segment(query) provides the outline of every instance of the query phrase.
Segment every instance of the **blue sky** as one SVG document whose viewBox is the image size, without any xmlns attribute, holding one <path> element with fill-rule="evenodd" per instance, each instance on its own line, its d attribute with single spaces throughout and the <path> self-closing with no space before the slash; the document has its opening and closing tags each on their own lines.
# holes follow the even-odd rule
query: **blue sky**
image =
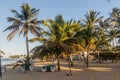
<svg viewBox="0 0 120 80">
<path fill-rule="evenodd" d="M 84 18 L 84 16 L 89 10 L 93 10 L 97 11 L 101 13 L 102 14 L 99 14 L 104 16 L 104 18 L 109 17 L 108 11 L 109 12 L 111 12 L 114 7 L 116 7 L 120 8 L 120 0 L 112 0 L 109 2 L 106 1 L 108 0 L 0 0 L 0 50 L 3 50 L 6 54 L 6 56 L 13 54 L 26 54 L 25 37 L 24 39 L 22 35 L 20 36 L 16 35 L 12 40 L 13 41 L 7 41 L 6 38 L 9 32 L 4 32 L 3 34 L 3 30 L 11 24 L 7 22 L 6 18 L 11 16 L 11 17 L 13 16 L 11 12 L 9 11 L 12 9 L 16 9 L 14 10 L 20 11 L 20 7 L 23 3 L 27 3 L 33 8 L 40 9 L 40 14 L 38 15 L 38 19 L 42 20 L 43 19 L 49 18 L 54 19 L 55 16 L 59 14 L 62 14 L 64 19 L 66 20 L 70 20 L 72 18 L 78 20 L 82 18 Z M 41 43 L 29 43 L 30 49 Z M 30 35 L 30 39 L 32 37 L 34 37 Z"/>
</svg>

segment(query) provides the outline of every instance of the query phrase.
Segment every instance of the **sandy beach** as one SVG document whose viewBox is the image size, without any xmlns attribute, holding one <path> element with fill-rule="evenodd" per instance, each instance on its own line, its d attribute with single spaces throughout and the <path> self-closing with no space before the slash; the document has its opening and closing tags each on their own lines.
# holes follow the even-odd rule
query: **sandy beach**
<svg viewBox="0 0 120 80">
<path fill-rule="evenodd" d="M 66 76 L 66 74 L 69 74 L 69 70 L 68 63 L 66 62 L 61 62 L 61 71 L 57 72 L 59 71 L 51 72 L 42 72 L 40 67 L 42 66 L 42 63 L 40 62 L 35 63 L 35 66 L 33 71 L 28 71 L 25 73 L 21 72 L 19 67 L 14 70 L 11 69 L 12 66 L 7 67 L 7 72 L 5 73 L 3 73 L 3 80 L 120 80 L 120 61 L 117 63 L 100 63 L 102 64 L 96 63 L 90 63 L 90 67 L 88 69 L 84 63 L 76 62 L 74 62 L 74 67 L 71 68 L 72 72 L 72 76 Z"/>
</svg>

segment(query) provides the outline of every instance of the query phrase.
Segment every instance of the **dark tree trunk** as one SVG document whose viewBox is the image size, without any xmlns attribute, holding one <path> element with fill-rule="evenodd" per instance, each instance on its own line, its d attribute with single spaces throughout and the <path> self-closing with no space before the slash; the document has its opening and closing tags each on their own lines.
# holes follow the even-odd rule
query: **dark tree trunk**
<svg viewBox="0 0 120 80">
<path fill-rule="evenodd" d="M 89 56 L 87 51 L 87 67 L 89 67 Z"/>
<path fill-rule="evenodd" d="M 58 71 L 60 71 L 60 64 L 59 55 L 57 55 L 57 61 L 58 59 L 57 63 L 58 67 Z"/>
<path fill-rule="evenodd" d="M 59 45 L 57 45 L 56 50 L 57 55 L 57 59 L 58 71 L 60 71 L 60 61 L 59 56 L 61 52 L 59 49 Z"/>
</svg>

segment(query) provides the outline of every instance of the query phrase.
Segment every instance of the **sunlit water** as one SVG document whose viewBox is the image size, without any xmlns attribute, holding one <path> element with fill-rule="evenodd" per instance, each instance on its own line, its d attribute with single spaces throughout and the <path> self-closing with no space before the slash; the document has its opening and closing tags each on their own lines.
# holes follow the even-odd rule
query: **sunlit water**
<svg viewBox="0 0 120 80">
<path fill-rule="evenodd" d="M 7 65 L 12 64 L 21 59 L 15 59 L 5 58 L 1 58 L 1 65 Z"/>
</svg>

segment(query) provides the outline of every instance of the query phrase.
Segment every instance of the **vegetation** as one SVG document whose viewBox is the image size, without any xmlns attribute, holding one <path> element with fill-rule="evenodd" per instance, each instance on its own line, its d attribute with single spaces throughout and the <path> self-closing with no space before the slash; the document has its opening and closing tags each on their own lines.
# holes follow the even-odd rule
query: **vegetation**
<svg viewBox="0 0 120 80">
<path fill-rule="evenodd" d="M 25 38 L 26 38 L 27 56 L 28 58 L 29 56 L 28 36 L 29 31 L 37 36 L 38 37 L 33 38 L 29 40 L 31 42 L 38 41 L 42 43 L 42 45 L 37 46 L 32 49 L 31 52 L 33 52 L 33 56 L 41 58 L 49 56 L 53 56 L 57 59 L 58 71 L 60 71 L 60 57 L 64 55 L 69 56 L 70 61 L 72 62 L 72 60 L 70 57 L 73 52 L 78 51 L 79 51 L 79 54 L 83 52 L 86 53 L 87 53 L 85 62 L 87 65 L 88 68 L 89 66 L 89 60 L 91 55 L 90 54 L 94 53 L 97 55 L 96 58 L 101 59 L 101 57 L 107 57 L 105 56 L 112 57 L 113 57 L 113 63 L 118 53 L 119 55 L 119 45 L 118 45 L 120 41 L 120 9 L 118 8 L 113 8 L 112 12 L 110 13 L 110 17 L 107 18 L 103 20 L 103 16 L 100 16 L 100 12 L 97 12 L 93 10 L 88 11 L 85 16 L 85 19 L 82 19 L 78 21 L 72 19 L 68 21 L 65 21 L 62 16 L 63 15 L 57 15 L 54 20 L 50 19 L 39 21 L 36 17 L 39 11 L 39 9 L 32 8 L 27 4 L 23 4 L 21 7 L 22 10 L 21 13 L 19 13 L 15 10 L 11 10 L 11 11 L 14 15 L 14 17 L 9 17 L 7 18 L 8 22 L 12 22 L 12 25 L 5 29 L 4 31 L 11 30 L 13 31 L 8 35 L 7 39 L 10 40 L 13 38 L 17 31 L 21 36 L 22 32 Z M 46 30 L 41 28 L 37 25 L 42 24 L 46 27 Z M 106 53 L 103 51 L 110 51 Z"/>
</svg>

